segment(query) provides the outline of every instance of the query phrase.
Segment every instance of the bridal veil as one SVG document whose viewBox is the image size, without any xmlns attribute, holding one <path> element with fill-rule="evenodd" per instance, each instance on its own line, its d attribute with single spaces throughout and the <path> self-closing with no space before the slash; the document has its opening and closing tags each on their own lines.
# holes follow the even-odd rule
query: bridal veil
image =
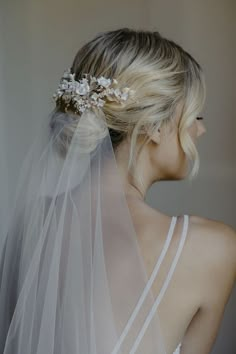
<svg viewBox="0 0 236 354">
<path fill-rule="evenodd" d="M 137 348 L 131 352 L 133 344 L 140 332 L 154 301 L 151 290 L 146 295 L 143 292 L 148 279 L 127 203 L 108 128 L 102 119 L 97 118 L 92 110 L 84 111 L 79 119 L 66 153 L 60 148 L 58 142 L 67 123 L 74 119 L 73 114 L 59 112 L 54 110 L 44 122 L 44 135 L 37 138 L 25 158 L 19 178 L 14 207 L 7 230 L 1 237 L 2 245 L 0 252 L 0 352 L 6 354 L 114 354 L 128 353 L 165 354 L 165 349 L 158 312 L 149 325 Z M 100 127 L 98 132 L 90 130 L 91 119 L 96 119 Z M 95 146 L 90 147 L 91 135 Z M 56 121 L 57 130 L 53 129 Z"/>
</svg>

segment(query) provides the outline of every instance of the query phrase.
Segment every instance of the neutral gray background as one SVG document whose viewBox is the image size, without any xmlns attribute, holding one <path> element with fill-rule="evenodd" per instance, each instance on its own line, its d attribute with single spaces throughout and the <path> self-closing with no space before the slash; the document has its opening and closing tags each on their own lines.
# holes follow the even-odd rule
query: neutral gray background
<svg viewBox="0 0 236 354">
<path fill-rule="evenodd" d="M 116 1 L 100 0 L 88 0 L 84 1 L 72 0 L 0 0 L 0 160 L 0 191 L 1 195 L 0 212 L 0 224 L 7 208 L 7 187 L 2 188 L 8 181 L 10 206 L 12 202 L 19 169 L 25 153 L 32 142 L 40 124 L 41 117 L 49 112 L 53 106 L 52 95 L 65 68 L 69 66 L 79 47 L 98 32 L 121 27 L 128 27 L 158 30 L 165 36 L 178 42 L 199 61 L 205 72 L 207 83 L 207 101 L 204 113 L 207 132 L 200 140 L 198 146 L 201 159 L 201 166 L 198 178 L 191 184 L 186 181 L 155 183 L 148 192 L 148 201 L 154 206 L 171 215 L 185 213 L 198 215 L 223 221 L 236 228 L 235 198 L 236 194 L 236 130 L 235 103 L 236 97 L 235 88 L 236 24 L 236 2 L 232 0 L 123 0 Z M 236 354 L 236 291 L 234 291 L 228 303 L 217 340 L 212 354 Z"/>
</svg>

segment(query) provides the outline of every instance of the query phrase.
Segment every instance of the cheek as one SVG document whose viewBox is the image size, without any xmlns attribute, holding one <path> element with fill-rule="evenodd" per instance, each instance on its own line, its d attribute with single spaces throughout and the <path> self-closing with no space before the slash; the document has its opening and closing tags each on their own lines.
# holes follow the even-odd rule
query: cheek
<svg viewBox="0 0 236 354">
<path fill-rule="evenodd" d="M 175 163 L 177 174 L 181 176 L 184 176 L 188 167 L 188 160 L 186 155 L 181 145 L 181 143 L 178 135 L 177 134 L 175 145 L 176 143 L 175 152 L 176 150 L 175 157 Z"/>
<path fill-rule="evenodd" d="M 185 166 L 186 160 L 186 156 L 181 146 L 178 136 L 176 134 L 176 136 L 169 140 L 169 141 L 165 146 L 163 150 L 164 159 L 167 167 L 174 172 L 178 171 L 180 169 Z"/>
</svg>

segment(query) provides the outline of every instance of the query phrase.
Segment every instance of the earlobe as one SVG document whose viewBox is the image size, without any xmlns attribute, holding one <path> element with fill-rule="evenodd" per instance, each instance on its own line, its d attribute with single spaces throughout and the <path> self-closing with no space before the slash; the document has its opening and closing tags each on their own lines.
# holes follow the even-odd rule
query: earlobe
<svg viewBox="0 0 236 354">
<path fill-rule="evenodd" d="M 160 128 L 157 129 L 152 133 L 150 137 L 153 142 L 157 144 L 160 144 L 161 139 L 161 135 Z"/>
</svg>

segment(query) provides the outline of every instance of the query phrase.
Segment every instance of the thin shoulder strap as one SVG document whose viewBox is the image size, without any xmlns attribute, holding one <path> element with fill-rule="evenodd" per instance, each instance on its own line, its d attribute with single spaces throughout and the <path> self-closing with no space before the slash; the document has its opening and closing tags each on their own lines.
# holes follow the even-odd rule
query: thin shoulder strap
<svg viewBox="0 0 236 354">
<path fill-rule="evenodd" d="M 184 215 L 184 220 L 183 229 L 178 248 L 175 256 L 172 263 L 169 271 L 160 292 L 155 301 L 138 335 L 129 354 L 134 354 L 136 351 L 141 340 L 142 340 L 143 336 L 153 317 L 160 303 L 169 284 L 175 269 L 183 247 L 187 234 L 188 227 L 189 223 L 189 217 L 188 215 Z"/>
<path fill-rule="evenodd" d="M 124 329 L 115 347 L 112 352 L 112 354 L 117 354 L 122 344 L 136 317 L 147 295 L 151 288 L 159 269 L 161 265 L 166 254 L 172 239 L 175 227 L 177 221 L 177 217 L 173 215 L 170 225 L 166 240 L 161 253 L 149 279 L 137 304 Z"/>
</svg>

